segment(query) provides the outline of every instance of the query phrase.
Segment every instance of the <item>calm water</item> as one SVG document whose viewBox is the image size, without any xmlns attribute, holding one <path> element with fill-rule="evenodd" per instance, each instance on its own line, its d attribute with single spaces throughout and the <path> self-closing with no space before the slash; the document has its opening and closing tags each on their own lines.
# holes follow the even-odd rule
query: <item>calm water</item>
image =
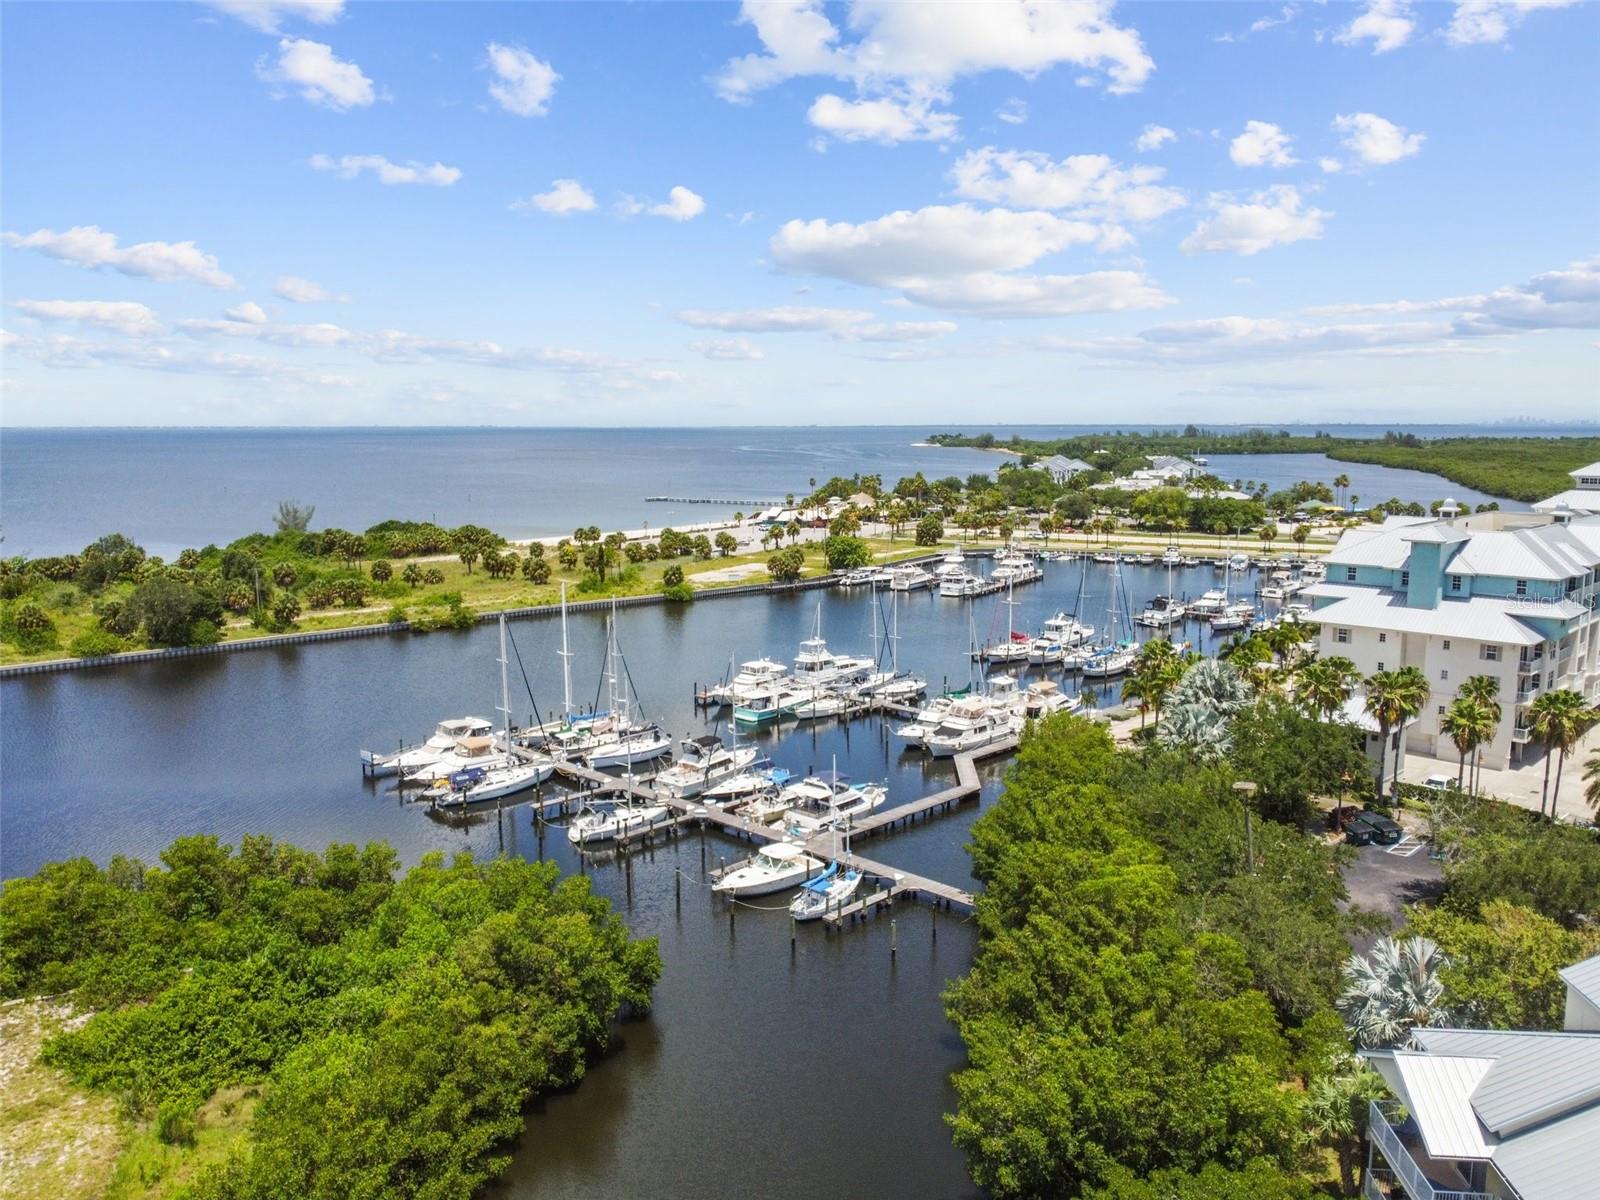
<svg viewBox="0 0 1600 1200">
<path fill-rule="evenodd" d="M 1488 495 L 1431 473 L 1373 465 L 1329 460 L 1326 455 L 1308 453 L 1269 455 L 1213 455 L 1208 458 L 1208 469 L 1231 484 L 1234 480 L 1264 482 L 1270 490 L 1279 490 L 1304 480 L 1327 483 L 1331 488 L 1333 479 L 1342 474 L 1351 480 L 1347 494 L 1359 497 L 1358 507 L 1365 508 L 1392 498 L 1429 505 L 1432 501 L 1451 498 L 1468 507 L 1497 500 L 1503 509 L 1526 510 L 1526 503 Z"/>
<path fill-rule="evenodd" d="M 961 1064 L 961 1046 L 940 1010 L 940 991 L 970 963 L 971 925 L 944 914 L 906 907 L 897 914 L 899 955 L 891 962 L 887 919 L 836 937 L 807 927 L 791 960 L 786 912 L 738 909 L 733 927 L 701 882 L 706 867 L 747 853 L 743 845 L 710 833 L 622 860 L 606 856 L 581 864 L 640 934 L 660 936 L 666 967 L 652 1018 L 625 1026 L 623 1044 L 575 1091 L 548 1100 L 532 1118 L 503 1191 L 513 1197 L 725 1195 L 736 1179 L 763 1195 L 809 1197 L 824 1189 L 885 1198 L 964 1197 L 972 1191 L 940 1116 L 954 1105 L 947 1075 Z M 258 830 L 316 848 L 335 840 L 388 839 L 409 863 L 428 849 L 551 856 L 570 872 L 581 867 L 559 827 L 541 842 L 526 808 L 464 821 L 443 819 L 360 777 L 356 750 L 418 738 L 444 715 L 489 714 L 498 700 L 495 630 L 370 639 L 7 681 L 0 685 L 0 874 L 10 877 L 72 854 L 153 856 L 176 835 L 209 830 L 229 842 Z M 868 651 L 873 603 L 865 592 L 743 598 L 620 612 L 619 637 L 645 712 L 675 734 L 715 727 L 692 709 L 691 682 L 722 677 L 730 654 L 792 656 L 822 603 L 824 631 L 836 650 Z M 837 763 L 859 780 L 887 779 L 892 805 L 947 785 L 950 770 L 901 751 L 878 720 L 793 726 L 760 737 L 773 759 L 796 771 Z M 899 603 L 900 664 L 954 685 L 969 679 L 968 637 L 1004 636 L 1006 611 L 992 596 L 972 604 L 919 593 Z M 879 860 L 956 883 L 970 880 L 963 842 L 980 805 L 862 847 Z M 1017 592 L 1016 627 L 1032 630 L 1058 609 L 1075 607 L 1083 573 L 1085 620 L 1104 625 L 1109 567 L 1048 563 L 1046 580 Z M 510 626 L 542 713 L 559 702 L 558 621 L 525 619 Z M 586 702 L 595 695 L 605 639 L 599 617 L 572 617 L 575 692 Z M 1164 568 L 1125 570 L 1134 606 L 1168 585 Z M 1216 583 L 1209 567 L 1174 573 L 1174 590 L 1194 595 Z M 991 767 L 982 806 L 991 802 L 1001 768 Z"/>
<path fill-rule="evenodd" d="M 163 429 L 7 430 L 0 433 L 0 522 L 6 554 L 43 555 L 75 551 L 107 532 L 120 530 L 161 556 L 268 528 L 279 499 L 316 504 L 316 525 L 361 529 L 388 518 L 480 523 L 513 537 L 564 533 L 589 522 L 608 528 L 664 527 L 724 517 L 756 500 L 776 500 L 836 474 L 880 473 L 887 483 L 920 470 L 931 478 L 994 471 L 1001 460 L 989 452 L 914 446 L 932 430 L 910 427 L 679 429 Z M 1476 493 L 1423 473 L 1330 463 L 1317 455 L 1219 456 L 1214 468 L 1229 478 L 1255 478 L 1278 486 L 1306 478 L 1328 481 L 1341 470 L 1362 481 L 1351 489 L 1367 500 L 1481 499 Z M 1028 438 L 1094 432 L 1089 426 L 1017 427 L 999 431 Z M 1515 433 L 1504 427 L 1413 427 L 1421 434 Z M 726 506 L 645 503 L 653 495 L 728 499 Z M 1378 427 L 1329 427 L 1342 436 L 1378 436 Z"/>
</svg>

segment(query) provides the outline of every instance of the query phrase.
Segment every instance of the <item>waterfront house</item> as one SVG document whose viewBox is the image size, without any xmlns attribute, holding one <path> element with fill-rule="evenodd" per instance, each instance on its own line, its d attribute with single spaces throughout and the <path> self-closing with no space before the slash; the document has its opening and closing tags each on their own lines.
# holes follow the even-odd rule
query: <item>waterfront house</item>
<svg viewBox="0 0 1600 1200">
<path fill-rule="evenodd" d="M 1393 1098 L 1368 1105 L 1368 1159 L 1361 1192 L 1365 1200 L 1381 1200 L 1402 1194 L 1412 1200 L 1568 1200 L 1597 1194 L 1596 1172 L 1600 1164 L 1600 988 L 1599 955 L 1560 972 L 1567 989 L 1567 1027 L 1558 1032 L 1417 1028 L 1412 1047 L 1363 1052 L 1384 1080 Z"/>
<path fill-rule="evenodd" d="M 1048 472 L 1053 481 L 1059 485 L 1063 485 L 1077 475 L 1094 469 L 1091 465 L 1079 459 L 1067 457 L 1057 454 L 1039 461 L 1035 466 Z"/>
<path fill-rule="evenodd" d="M 1600 461 L 1577 469 L 1569 473 L 1575 482 L 1572 488 L 1533 504 L 1535 511 L 1550 513 L 1562 513 L 1579 516 L 1590 516 L 1600 514 Z"/>
<path fill-rule="evenodd" d="M 1600 517 L 1566 518 L 1559 514 L 1490 512 L 1434 518 L 1395 517 L 1346 531 L 1326 558 L 1326 578 L 1303 593 L 1312 601 L 1321 654 L 1350 658 L 1363 675 L 1412 665 L 1422 670 L 1430 686 L 1429 706 L 1405 735 L 1408 750 L 1447 759 L 1456 753 L 1439 724 L 1461 683 L 1475 674 L 1498 678 L 1503 716 L 1494 738 L 1482 748 L 1484 765 L 1496 770 L 1521 761 L 1530 738 L 1527 709 L 1541 691 L 1568 687 L 1593 703 L 1600 692 L 1600 622 L 1596 614 L 1597 570 L 1600 566 Z"/>
</svg>

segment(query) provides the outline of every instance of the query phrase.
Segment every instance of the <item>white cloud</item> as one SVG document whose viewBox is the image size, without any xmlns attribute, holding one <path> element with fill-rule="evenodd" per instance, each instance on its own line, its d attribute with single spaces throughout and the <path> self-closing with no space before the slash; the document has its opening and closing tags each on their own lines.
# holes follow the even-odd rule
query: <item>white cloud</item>
<svg viewBox="0 0 1600 1200">
<path fill-rule="evenodd" d="M 997 119 L 1007 124 L 1018 125 L 1025 123 L 1028 118 L 1029 113 L 1026 101 L 1013 97 L 1004 102 L 995 113 Z"/>
<path fill-rule="evenodd" d="M 524 210 L 532 208 L 554 215 L 569 215 L 573 213 L 593 211 L 597 206 L 596 198 L 577 179 L 563 178 L 553 181 L 551 189 L 547 192 L 532 195 L 525 200 L 514 201 L 510 207 L 515 210 Z"/>
<path fill-rule="evenodd" d="M 1153 152 L 1168 143 L 1176 140 L 1177 134 L 1169 128 L 1154 124 L 1146 124 L 1134 144 L 1135 149 L 1140 152 Z"/>
<path fill-rule="evenodd" d="M 942 141 L 956 138 L 959 120 L 953 113 L 933 111 L 927 100 L 911 100 L 904 102 L 883 98 L 848 101 L 830 93 L 819 96 L 807 112 L 809 124 L 846 142 L 871 141 L 888 146 L 905 141 Z"/>
<path fill-rule="evenodd" d="M 769 242 L 774 263 L 787 271 L 827 276 L 867 286 L 896 289 L 908 300 L 932 307 L 997 316 L 1046 316 L 1162 305 L 1171 301 L 1136 272 L 1101 272 L 1080 276 L 1010 274 L 1060 250 L 1103 240 L 1104 227 L 1040 211 L 980 210 L 963 204 L 897 212 L 863 223 L 791 220 Z"/>
<path fill-rule="evenodd" d="M 268 320 L 268 315 L 259 305 L 252 301 L 247 301 L 239 305 L 231 307 L 225 311 L 224 315 L 227 320 L 252 324 L 265 324 Z"/>
<path fill-rule="evenodd" d="M 1241 42 L 1253 34 L 1260 33 L 1272 28 L 1290 23 L 1298 15 L 1296 5 L 1284 5 L 1277 16 L 1268 16 L 1257 19 L 1243 31 L 1238 33 L 1226 32 L 1217 36 L 1212 40 L 1222 43 L 1232 43 Z"/>
<path fill-rule="evenodd" d="M 1290 143 L 1294 140 L 1274 124 L 1250 119 L 1246 124 L 1244 131 L 1230 142 L 1230 157 L 1235 164 L 1242 166 L 1258 166 L 1285 167 L 1293 165 L 1298 161 L 1291 152 Z"/>
<path fill-rule="evenodd" d="M 921 341 L 939 337 L 956 331 L 959 327 L 952 321 L 904 321 L 900 322 L 872 322 L 846 327 L 832 334 L 837 340 L 853 342 L 886 342 L 893 343 Z"/>
<path fill-rule="evenodd" d="M 1456 0 L 1456 7 L 1446 34 L 1447 40 L 1456 45 L 1485 44 L 1503 42 L 1511 29 L 1520 25 L 1528 13 L 1537 10 L 1569 7 L 1576 0 Z"/>
<path fill-rule="evenodd" d="M 1180 245 L 1185 253 L 1224 252 L 1252 255 L 1270 247 L 1321 237 L 1324 220 L 1332 214 L 1313 208 L 1303 209 L 1298 189 L 1289 185 L 1279 185 L 1254 194 L 1247 203 L 1239 203 L 1222 194 L 1212 195 L 1211 205 L 1213 216 L 1201 222 Z"/>
<path fill-rule="evenodd" d="M 124 247 L 118 246 L 118 236 L 92 225 L 73 227 L 60 233 L 41 229 L 25 236 L 7 231 L 1 239 L 8 246 L 35 250 L 45 255 L 88 268 L 108 267 L 122 274 L 166 282 L 196 282 L 220 289 L 235 287 L 235 280 L 221 269 L 216 258 L 200 251 L 192 241 L 173 243 L 150 241 Z"/>
<path fill-rule="evenodd" d="M 13 306 L 24 315 L 51 322 L 72 322 L 82 325 L 97 326 L 130 336 L 148 336 L 162 333 L 163 329 L 154 312 L 144 304 L 133 302 L 101 301 L 37 300 L 22 299 Z"/>
<path fill-rule="evenodd" d="M 538 59 L 525 48 L 490 42 L 487 47 L 489 66 L 497 78 L 489 86 L 489 93 L 506 112 L 525 117 L 547 115 L 550 99 L 561 76 L 549 64 Z"/>
<path fill-rule="evenodd" d="M 870 321 L 873 315 L 867 311 L 803 306 L 780 306 L 772 308 L 753 310 L 684 310 L 677 313 L 677 318 L 691 327 L 729 332 L 829 332 L 846 326 Z"/>
<path fill-rule="evenodd" d="M 1334 41 L 1344 44 L 1355 44 L 1364 40 L 1372 40 L 1374 54 L 1386 53 L 1402 46 L 1409 40 L 1416 27 L 1410 0 L 1368 0 L 1365 10 L 1348 24 L 1335 32 Z"/>
<path fill-rule="evenodd" d="M 670 188 L 669 199 L 665 202 L 650 206 L 648 210 L 650 214 L 679 222 L 684 222 L 693 219 L 705 210 L 705 200 L 689 188 L 680 185 Z"/>
<path fill-rule="evenodd" d="M 297 303 L 314 303 L 325 302 L 348 303 L 352 297 L 333 293 L 318 282 L 295 276 L 282 276 L 275 282 L 274 293 L 280 298 Z"/>
<path fill-rule="evenodd" d="M 1363 165 L 1387 165 L 1418 153 L 1425 138 L 1423 134 L 1410 134 L 1402 127 L 1372 113 L 1356 113 L 1337 115 L 1332 124 L 1333 128 L 1344 135 L 1342 142 Z"/>
<path fill-rule="evenodd" d="M 1555 329 L 1600 329 L 1600 257 L 1572 263 L 1567 268 L 1536 275 L 1524 284 L 1501 288 L 1485 296 L 1471 298 L 1456 326 L 1457 332 L 1479 336 L 1492 333 L 1505 333 Z"/>
<path fill-rule="evenodd" d="M 341 179 L 354 179 L 364 171 L 372 171 L 380 182 L 387 185 L 406 184 L 418 184 L 445 187 L 454 185 L 462 176 L 461 169 L 436 162 L 430 165 L 415 161 L 404 164 L 397 164 L 380 155 L 345 155 L 335 160 L 328 155 L 316 154 L 307 161 L 314 170 L 336 172 Z"/>
<path fill-rule="evenodd" d="M 689 343 L 688 348 L 701 354 L 708 359 L 722 361 L 756 361 L 764 358 L 764 353 L 746 338 L 733 338 L 698 341 Z"/>
<path fill-rule="evenodd" d="M 263 33 L 277 33 L 283 20 L 287 18 L 303 19 L 314 24 L 326 25 L 334 22 L 342 15 L 344 0 L 202 0 L 206 5 L 234 17 Z"/>
<path fill-rule="evenodd" d="M 1064 210 L 1085 217 L 1115 221 L 1148 222 L 1185 205 L 1186 199 L 1180 190 L 1156 185 L 1165 176 L 1163 168 L 1144 166 L 1122 167 L 1105 155 L 1074 155 L 1056 162 L 1038 152 L 1003 151 L 991 146 L 962 155 L 950 172 L 957 195 L 1013 207 Z"/>
<path fill-rule="evenodd" d="M 896 0 L 851 0 L 845 22 L 857 40 L 846 42 L 824 12 L 821 0 L 744 0 L 740 21 L 753 27 L 766 52 L 730 60 L 715 82 L 721 96 L 743 101 L 758 91 L 794 77 L 826 74 L 874 91 L 941 89 L 959 77 L 995 70 L 1009 70 L 1030 77 L 1062 63 L 1105 73 L 1113 92 L 1136 91 L 1155 69 L 1136 32 L 1113 22 L 1109 0 L 993 0 L 980 6 L 901 3 Z"/>
<path fill-rule="evenodd" d="M 1321 170 L 1325 173 L 1340 173 L 1343 169 L 1343 163 L 1338 158 L 1325 156 L 1318 159 L 1318 164 Z"/>
<path fill-rule="evenodd" d="M 372 82 L 354 62 L 337 59 L 328 45 L 306 39 L 287 38 L 280 40 L 276 64 L 264 59 L 257 66 L 257 76 L 266 82 L 293 87 L 309 102 L 340 111 L 373 105 L 376 96 Z"/>
</svg>

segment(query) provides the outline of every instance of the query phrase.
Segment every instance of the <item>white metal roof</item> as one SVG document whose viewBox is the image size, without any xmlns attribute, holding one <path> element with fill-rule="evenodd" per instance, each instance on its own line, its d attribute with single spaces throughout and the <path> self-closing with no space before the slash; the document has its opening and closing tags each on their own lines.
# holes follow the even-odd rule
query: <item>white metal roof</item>
<svg viewBox="0 0 1600 1200">
<path fill-rule="evenodd" d="M 1473 1107 L 1471 1096 L 1496 1062 L 1493 1058 L 1396 1051 L 1394 1061 L 1404 1092 L 1403 1099 L 1415 1118 L 1430 1156 L 1439 1159 L 1486 1159 L 1499 1139 L 1483 1128 Z"/>
<path fill-rule="evenodd" d="M 1550 512 L 1560 507 L 1564 506 L 1574 512 L 1587 514 L 1600 513 L 1600 489 L 1587 488 L 1566 490 L 1533 504 L 1533 509 L 1542 512 Z"/>
<path fill-rule="evenodd" d="M 1600 476 L 1600 462 L 1595 462 L 1583 467 L 1578 468 L 1568 473 L 1571 477 L 1576 478 L 1583 476 Z"/>
<path fill-rule="evenodd" d="M 1600 954 L 1562 969 L 1559 973 L 1560 978 L 1570 987 L 1600 1009 Z"/>
<path fill-rule="evenodd" d="M 1371 566 L 1397 568 L 1402 567 L 1409 553 L 1409 544 L 1402 539 L 1401 534 L 1418 526 L 1432 523 L 1432 518 L 1400 517 L 1389 517 L 1380 525 L 1366 525 L 1346 530 L 1324 561 L 1333 565 Z"/>
<path fill-rule="evenodd" d="M 1312 618 L 1320 624 L 1462 638 L 1501 644 L 1534 645 L 1543 642 L 1546 637 L 1512 615 L 1517 606 L 1514 601 L 1485 597 L 1462 599 L 1443 599 L 1436 608 L 1407 607 L 1403 595 L 1386 589 L 1348 589 L 1353 593 L 1315 610 Z M 1560 616 L 1556 605 L 1540 606 L 1540 613 L 1548 609 L 1552 616 Z M 1522 606 L 1530 616 L 1529 606 Z"/>
</svg>

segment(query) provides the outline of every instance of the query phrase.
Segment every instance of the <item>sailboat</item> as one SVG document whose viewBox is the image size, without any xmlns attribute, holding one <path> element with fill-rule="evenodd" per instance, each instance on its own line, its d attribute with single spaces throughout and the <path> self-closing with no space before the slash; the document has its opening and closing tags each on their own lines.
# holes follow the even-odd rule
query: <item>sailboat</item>
<svg viewBox="0 0 1600 1200">
<path fill-rule="evenodd" d="M 1092 625 L 1083 624 L 1079 619 L 1083 606 L 1087 569 L 1087 559 L 1081 561 L 1077 592 L 1071 613 L 1059 612 L 1044 623 L 1041 634 L 1030 642 L 1028 660 L 1037 665 L 1065 665 L 1073 650 L 1094 636 L 1095 630 Z"/>
<path fill-rule="evenodd" d="M 836 825 L 832 831 L 834 850 L 832 860 L 820 875 L 804 884 L 790 903 L 791 916 L 797 921 L 810 921 L 842 909 L 853 898 L 862 880 L 862 874 L 859 869 L 849 866 L 848 828 L 846 834 L 844 861 L 840 860 L 837 848 L 838 830 Z"/>
<path fill-rule="evenodd" d="M 612 717 L 608 735 L 587 750 L 584 755 L 590 767 L 597 770 L 617 766 L 631 767 L 637 763 L 648 762 L 669 753 L 672 746 L 671 740 L 654 724 L 633 722 L 629 716 L 629 704 L 624 662 L 617 644 L 615 600 L 608 621 L 607 676 Z"/>
<path fill-rule="evenodd" d="M 438 807 L 455 807 L 502 798 L 538 786 L 554 774 L 555 762 L 546 756 L 529 754 L 528 758 L 520 759 L 512 751 L 510 731 L 512 724 L 509 701 L 506 620 L 502 612 L 499 621 L 499 638 L 501 686 L 501 703 L 498 709 L 502 718 L 502 758 L 498 765 L 471 769 L 451 775 L 444 781 L 446 793 L 435 801 Z"/>
<path fill-rule="evenodd" d="M 982 659 L 993 662 L 1025 662 L 1029 660 L 1032 638 L 1016 631 L 1014 620 L 1014 580 L 1008 579 L 1006 599 L 1002 603 L 1006 606 L 1008 617 L 1008 628 L 1006 641 L 993 643 L 984 647 L 980 652 Z"/>
<path fill-rule="evenodd" d="M 908 704 L 925 694 L 927 687 L 926 679 L 910 673 L 903 674 L 899 671 L 897 658 L 898 628 L 898 593 L 891 592 L 891 623 L 885 632 L 889 655 L 889 671 L 872 674 L 859 686 L 860 695 L 874 696 L 900 704 Z M 873 608 L 873 623 L 875 662 L 878 624 L 880 615 L 875 602 Z"/>
<path fill-rule="evenodd" d="M 1133 665 L 1137 656 L 1137 649 L 1131 638 L 1116 639 L 1118 634 L 1124 632 L 1122 624 L 1126 606 L 1119 562 L 1112 562 L 1109 589 L 1106 634 L 1106 641 L 1086 658 L 1082 665 L 1083 674 L 1087 677 L 1110 677 L 1125 674 Z"/>
<path fill-rule="evenodd" d="M 605 740 L 610 728 L 609 714 L 595 712 L 579 713 L 575 707 L 572 696 L 571 665 L 572 654 L 569 648 L 568 633 L 566 585 L 562 582 L 560 594 L 561 649 L 557 652 L 562 663 L 563 685 L 563 711 L 561 723 L 545 738 L 545 745 L 558 757 L 569 760 L 580 758 Z"/>
</svg>

